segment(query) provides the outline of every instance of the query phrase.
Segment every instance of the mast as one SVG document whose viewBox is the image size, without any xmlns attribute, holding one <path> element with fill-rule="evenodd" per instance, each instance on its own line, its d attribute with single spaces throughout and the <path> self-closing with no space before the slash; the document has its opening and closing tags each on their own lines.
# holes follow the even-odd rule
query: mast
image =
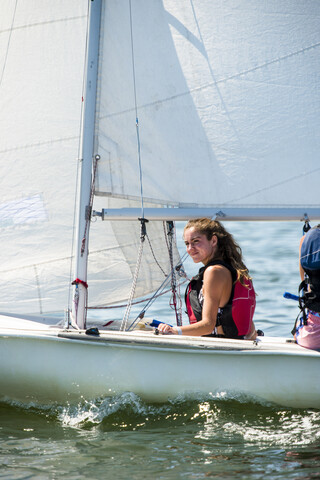
<svg viewBox="0 0 320 480">
<path fill-rule="evenodd" d="M 75 322 L 80 328 L 85 328 L 86 322 L 87 276 L 88 243 L 89 237 L 90 213 L 90 203 L 92 176 L 92 166 L 94 142 L 94 132 L 96 101 L 99 45 L 101 13 L 101 0 L 89 0 L 89 21 L 86 62 L 86 72 L 84 94 L 84 105 L 82 121 L 81 142 L 81 153 L 80 157 L 81 165 L 81 173 L 78 209 L 77 238 L 74 288 L 73 295 L 72 315 Z"/>
</svg>

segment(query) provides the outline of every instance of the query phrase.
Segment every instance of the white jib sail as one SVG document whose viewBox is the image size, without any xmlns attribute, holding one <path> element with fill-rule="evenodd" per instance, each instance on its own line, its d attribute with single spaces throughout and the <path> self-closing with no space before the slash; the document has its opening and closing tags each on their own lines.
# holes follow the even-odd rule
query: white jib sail
<svg viewBox="0 0 320 480">
<path fill-rule="evenodd" d="M 6 2 L 1 6 L 0 25 L 0 184 L 0 226 L 1 236 L 0 269 L 0 311 L 27 313 L 36 312 L 41 313 L 60 310 L 67 308 L 73 233 L 74 202 L 77 176 L 87 18 L 88 4 L 77 0 L 53 2 L 49 1 Z"/>
</svg>

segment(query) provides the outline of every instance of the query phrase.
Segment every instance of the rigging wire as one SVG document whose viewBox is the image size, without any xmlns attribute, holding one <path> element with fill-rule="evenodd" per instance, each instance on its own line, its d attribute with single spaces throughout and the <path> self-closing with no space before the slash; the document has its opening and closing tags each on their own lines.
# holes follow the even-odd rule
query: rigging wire
<svg viewBox="0 0 320 480">
<path fill-rule="evenodd" d="M 148 299 L 146 304 L 138 316 L 133 320 L 128 329 L 128 330 L 132 330 L 138 321 L 140 321 L 144 317 L 146 312 L 151 306 L 157 298 L 161 295 L 166 292 L 161 291 L 166 287 L 170 280 L 172 275 L 172 270 L 154 293 L 153 296 Z M 182 277 L 186 279 L 182 282 L 183 284 L 185 280 L 189 280 L 182 266 L 184 261 L 187 256 L 186 251 L 180 260 L 178 264 L 175 265 L 173 269 L 178 273 L 179 277 Z"/>
<path fill-rule="evenodd" d="M 134 98 L 135 108 L 136 124 L 137 146 L 138 155 L 139 171 L 140 186 L 141 208 L 141 217 L 144 218 L 144 211 L 143 188 L 142 168 L 141 155 L 141 148 L 139 128 L 138 110 L 137 103 L 136 81 L 135 64 L 134 50 L 133 31 L 132 9 L 131 0 L 129 0 L 130 22 L 131 49 L 132 67 L 133 82 Z"/>
<path fill-rule="evenodd" d="M 130 24 L 131 52 L 133 84 L 134 101 L 135 107 L 137 147 L 139 171 L 141 207 L 141 218 L 139 218 L 141 223 L 140 238 L 140 243 L 137 260 L 130 293 L 127 306 L 121 325 L 120 330 L 125 330 L 126 328 L 131 309 L 141 264 L 143 248 L 146 235 L 146 222 L 149 222 L 144 217 L 143 183 L 142 173 L 141 150 L 138 113 L 137 100 L 136 84 L 135 61 L 134 52 L 133 29 L 132 9 L 131 0 L 129 0 Z"/>
<path fill-rule="evenodd" d="M 76 186 L 75 191 L 73 221 L 72 230 L 71 249 L 70 260 L 69 279 L 68 300 L 68 306 L 67 310 L 70 311 L 71 307 L 70 308 L 71 298 L 72 281 L 73 273 L 73 268 L 74 246 L 75 241 L 76 219 L 76 215 L 78 191 L 79 173 L 80 167 L 80 163 L 78 160 L 77 164 L 76 177 Z"/>
<path fill-rule="evenodd" d="M 155 255 L 153 247 L 150 239 L 147 233 L 146 234 L 146 238 L 147 238 L 150 249 L 150 250 L 155 261 L 157 265 L 161 271 L 165 278 L 167 275 L 163 269 Z"/>
<path fill-rule="evenodd" d="M 12 33 L 13 29 L 14 21 L 15 23 L 16 12 L 18 0 L 16 0 L 13 12 L 10 30 L 9 32 L 9 36 L 8 38 L 6 51 L 3 65 L 0 80 L 0 87 L 1 87 L 7 63 L 8 56 L 11 40 Z"/>
<path fill-rule="evenodd" d="M 146 233 L 146 220 L 141 218 L 140 220 L 141 224 L 140 237 L 140 244 L 138 254 L 135 271 L 132 284 L 129 298 L 126 310 L 120 327 L 122 331 L 126 330 L 131 308 L 134 295 L 138 278 L 141 262 L 143 249 Z"/>
<path fill-rule="evenodd" d="M 120 330 L 126 330 L 136 287 L 137 282 L 142 259 L 143 248 L 146 237 L 147 238 L 154 259 L 164 275 L 166 275 L 156 258 L 149 238 L 146 229 L 146 224 L 148 220 L 144 218 L 144 203 L 143 184 L 140 135 L 137 100 L 136 78 L 134 48 L 132 7 L 131 0 L 129 0 L 130 26 L 131 48 L 132 71 L 133 81 L 133 87 L 135 111 L 136 123 L 136 129 L 137 147 L 139 170 L 140 187 L 141 209 L 141 218 L 139 218 L 141 223 L 140 244 L 138 252 L 137 260 L 131 288 L 126 310 L 121 325 Z M 178 293 L 180 307 L 178 310 L 176 296 L 177 292 L 176 283 L 176 271 L 173 265 L 173 237 L 171 236 L 169 243 L 167 235 L 166 237 L 167 244 L 171 268 L 171 274 L 167 276 L 165 280 L 152 297 L 138 317 L 133 321 L 129 328 L 130 330 L 136 322 L 138 318 L 143 318 L 145 312 L 157 297 L 157 294 L 171 278 L 171 283 L 174 308 L 176 312 L 177 324 L 181 326 L 182 322 L 181 302 L 180 291 Z M 172 231 L 173 229 L 173 221 L 172 223 Z"/>
</svg>

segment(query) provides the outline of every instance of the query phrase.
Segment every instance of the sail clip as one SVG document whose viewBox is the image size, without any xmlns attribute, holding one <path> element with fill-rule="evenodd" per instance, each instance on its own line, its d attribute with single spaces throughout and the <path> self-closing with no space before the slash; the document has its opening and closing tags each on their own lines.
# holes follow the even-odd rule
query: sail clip
<svg viewBox="0 0 320 480">
<path fill-rule="evenodd" d="M 145 218 L 141 218 L 141 217 L 137 219 L 140 221 L 141 225 L 140 238 L 142 242 L 145 240 L 145 237 L 147 233 L 146 227 L 146 223 L 147 223 L 150 221 Z"/>
</svg>

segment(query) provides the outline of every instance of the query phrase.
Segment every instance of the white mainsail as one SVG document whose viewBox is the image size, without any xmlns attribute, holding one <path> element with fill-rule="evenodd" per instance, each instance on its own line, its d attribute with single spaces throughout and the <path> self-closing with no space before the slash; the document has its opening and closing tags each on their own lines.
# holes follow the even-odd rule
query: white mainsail
<svg viewBox="0 0 320 480">
<path fill-rule="evenodd" d="M 99 176 L 98 193 L 126 198 L 139 198 L 139 178 L 137 171 L 134 89 L 135 80 L 142 157 L 144 196 L 152 202 L 179 206 L 268 207 L 319 207 L 318 187 L 320 171 L 319 160 L 320 137 L 318 133 L 320 92 L 318 82 L 320 33 L 318 20 L 320 7 L 319 1 L 297 2 L 252 2 L 200 0 L 194 1 L 134 1 L 126 2 L 105 2 L 102 23 L 101 55 L 96 148 L 104 167 Z M 132 71 L 132 48 L 136 75 Z M 130 35 L 130 23 L 132 27 L 132 43 Z"/>
<path fill-rule="evenodd" d="M 319 36 L 316 14 L 319 10 L 318 2 L 309 2 L 307 7 L 291 2 L 281 8 L 275 3 L 254 5 L 243 2 L 215 2 L 210 0 L 198 2 L 170 1 L 159 2 L 104 2 L 102 10 L 95 148 L 94 154 L 99 155 L 94 210 L 139 206 L 140 188 L 138 146 L 141 152 L 143 195 L 149 206 L 204 207 L 214 206 L 217 210 L 232 207 L 299 207 L 302 215 L 311 207 L 319 207 L 317 188 L 320 171 L 318 160 L 319 138 L 315 133 L 318 122 L 319 89 L 317 83 Z M 113 232 L 128 243 L 133 227 L 124 222 L 113 222 Z M 136 129 L 136 113 L 139 121 L 139 144 Z M 93 229 L 102 229 L 98 219 Z M 136 259 L 135 251 L 125 260 Z M 113 265 L 112 251 L 107 265 Z M 120 280 L 116 267 L 114 277 Z M 91 282 L 97 281 L 96 273 Z"/>
</svg>

